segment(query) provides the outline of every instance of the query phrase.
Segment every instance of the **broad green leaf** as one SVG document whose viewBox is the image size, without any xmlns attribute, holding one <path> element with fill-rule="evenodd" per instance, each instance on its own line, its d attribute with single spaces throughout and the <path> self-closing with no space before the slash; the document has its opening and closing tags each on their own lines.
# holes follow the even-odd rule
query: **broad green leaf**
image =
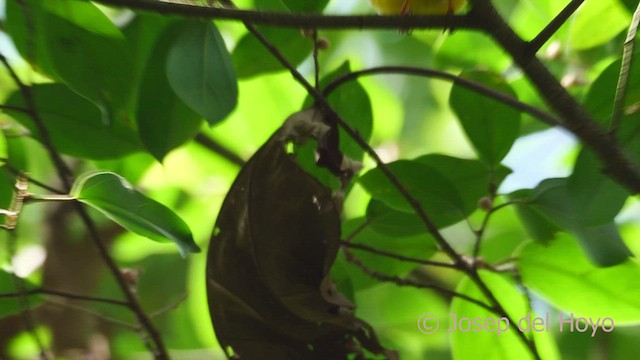
<svg viewBox="0 0 640 360">
<path fill-rule="evenodd" d="M 386 164 L 408 191 L 421 205 L 434 224 L 439 227 L 454 223 L 464 218 L 463 205 L 457 190 L 453 184 L 439 172 L 429 166 L 417 161 L 401 160 Z M 382 172 L 378 167 L 364 174 L 358 181 L 373 197 L 382 201 L 392 208 L 400 211 L 413 212 L 412 208 L 404 197 Z"/>
<path fill-rule="evenodd" d="M 513 359 L 535 359 L 531 353 L 517 334 L 520 330 L 528 337 L 533 336 L 541 358 L 546 360 L 561 359 L 553 338 L 551 329 L 545 328 L 535 331 L 528 327 L 534 317 L 545 317 L 531 312 L 526 299 L 513 283 L 499 275 L 481 270 L 480 277 L 507 312 L 512 321 L 499 316 L 463 299 L 456 298 L 452 301 L 451 310 L 452 317 L 447 329 L 450 333 L 451 344 L 453 359 L 485 359 L 489 360 L 500 359 L 508 360 Z M 487 303 L 486 298 L 479 289 L 469 278 L 464 278 L 455 291 Z"/>
<path fill-rule="evenodd" d="M 477 209 L 479 199 L 490 194 L 490 188 L 497 189 L 501 183 L 511 172 L 511 170 L 501 165 L 497 166 L 493 171 L 486 165 L 480 161 L 476 160 L 457 158 L 445 155 L 437 154 L 430 154 L 416 158 L 415 161 L 425 164 L 435 169 L 441 174 L 451 181 L 456 188 L 463 202 L 464 213 L 468 215 Z"/>
<path fill-rule="evenodd" d="M 448 218 L 447 221 L 436 223 L 440 227 L 445 227 L 461 220 L 475 211 L 478 207 L 478 203 L 481 198 L 488 195 L 490 186 L 497 187 L 511 171 L 502 165 L 492 173 L 488 167 L 482 161 L 457 158 L 438 154 L 431 154 L 416 158 L 414 161 L 425 165 L 435 170 L 449 181 L 455 188 L 461 200 L 460 210 L 461 216 Z M 393 209 L 375 198 L 370 201 L 367 211 L 367 217 L 373 229 L 385 235 L 413 235 L 426 232 L 425 227 L 416 214 Z"/>
<path fill-rule="evenodd" d="M 368 226 L 363 229 L 357 230 L 366 223 L 365 218 L 358 218 L 345 221 L 342 227 L 342 233 L 344 238 L 349 238 L 352 234 L 356 234 L 350 239 L 352 243 L 367 245 L 380 250 L 403 256 L 427 260 L 436 252 L 437 247 L 432 237 L 423 233 L 418 235 L 406 236 L 401 236 L 397 235 L 387 236 L 375 231 Z M 385 274 L 393 276 L 403 276 L 408 274 L 412 270 L 420 266 L 420 264 L 392 258 L 375 254 L 365 251 L 356 249 L 352 249 L 353 254 L 370 268 Z M 362 274 L 360 269 L 350 269 L 349 272 L 354 276 L 357 281 L 358 289 L 378 284 L 377 280 L 373 279 L 366 275 Z"/>
<path fill-rule="evenodd" d="M 413 213 L 396 210 L 390 207 L 380 200 L 374 198 L 370 200 L 366 213 L 366 216 L 371 228 L 377 233 L 388 236 L 408 236 L 426 233 L 427 230 L 424 223 Z"/>
<path fill-rule="evenodd" d="M 236 106 L 238 94 L 237 81 L 235 71 L 224 42 L 220 33 L 213 22 L 204 22 L 186 21 L 183 25 L 175 42 L 169 51 L 166 66 L 166 72 L 170 85 L 181 100 L 213 125 L 226 118 Z"/>
<path fill-rule="evenodd" d="M 462 126 L 467 136 L 477 152 L 479 157 L 492 167 L 496 167 L 507 154 L 519 134 L 521 118 L 521 113 L 515 109 L 479 93 L 465 88 L 454 83 L 450 97 L 450 105 L 457 115 Z M 467 71 L 460 76 L 494 89 L 516 98 L 516 94 L 502 78 L 493 73 L 482 71 Z"/>
<path fill-rule="evenodd" d="M 272 72 L 281 71 L 285 70 L 282 66 L 260 42 L 252 34 L 246 34 L 237 44 L 232 53 L 231 57 L 238 71 L 238 78 L 246 78 Z M 296 65 L 300 64 L 311 53 L 312 47 L 312 41 L 304 37 L 298 29 L 287 29 L 264 27 L 258 27 L 262 34 L 271 41 L 274 46 L 284 55 L 291 64 Z"/>
<path fill-rule="evenodd" d="M 575 165 L 573 172 L 570 176 L 567 183 L 572 206 L 586 225 L 595 226 L 611 222 L 620 211 L 629 195 L 628 191 L 620 185 L 612 180 L 602 172 L 602 164 L 590 150 L 583 149 L 577 159 Z"/>
<path fill-rule="evenodd" d="M 533 242 L 524 247 L 518 258 L 518 267 L 525 285 L 565 312 L 572 312 L 577 316 L 597 318 L 609 317 L 614 319 L 616 325 L 640 324 L 640 265 L 635 261 L 627 261 L 615 266 L 604 268 L 595 267 L 583 254 L 573 238 L 566 234 L 562 234 L 547 247 Z"/>
<path fill-rule="evenodd" d="M 445 38 L 441 46 L 438 47 L 435 60 L 438 67 L 472 68 L 477 66 L 479 62 L 485 66 L 489 66 L 492 71 L 502 71 L 512 63 L 512 59 L 500 49 L 490 37 L 480 32 L 465 31 L 465 32 L 460 31 L 453 36 L 449 36 Z"/>
<path fill-rule="evenodd" d="M 0 319 L 10 315 L 16 314 L 22 311 L 21 300 L 17 297 L 0 297 Z M 10 273 L 0 270 L 0 294 L 18 293 L 17 292 L 14 275 Z M 45 301 L 41 295 L 27 295 L 30 308 L 33 308 Z M 22 279 L 25 289 L 34 289 L 36 286 L 26 280 Z"/>
<path fill-rule="evenodd" d="M 53 77 L 55 75 L 55 71 L 50 59 L 45 39 L 45 33 L 41 31 L 33 31 L 33 28 L 40 29 L 44 26 L 42 20 L 45 15 L 41 0 L 24 0 L 23 2 L 15 1 L 5 1 L 6 9 L 6 21 L 5 28 L 23 59 L 27 61 L 38 71 Z M 24 12 L 24 7 L 29 8 L 28 12 Z"/>
<path fill-rule="evenodd" d="M 569 186 L 570 182 L 565 177 L 555 179 L 548 179 L 540 183 L 538 187 L 534 190 L 530 198 L 530 206 L 534 207 L 538 214 L 542 214 L 550 221 L 560 228 L 574 235 L 588 256 L 599 266 L 612 266 L 623 262 L 632 254 L 624 243 L 611 219 L 605 223 L 599 221 L 595 223 L 589 223 L 594 218 L 587 218 L 588 212 L 583 213 L 583 207 L 589 207 L 588 203 L 580 203 Z"/>
<path fill-rule="evenodd" d="M 133 77 L 132 60 L 124 37 L 118 28 L 91 2 L 75 0 L 47 0 L 43 5 L 42 28 L 37 30 L 43 34 L 48 56 L 55 71 L 55 77 L 61 79 L 72 89 L 93 102 L 101 109 L 105 123 L 126 117 L 126 112 L 131 100 Z"/>
<path fill-rule="evenodd" d="M 169 27 L 159 39 L 149 58 L 141 83 L 136 117 L 139 135 L 142 141 L 152 155 L 161 162 L 167 153 L 195 136 L 201 127 L 202 119 L 198 114 L 189 107 L 185 105 L 172 89 L 164 71 L 168 53 L 171 45 L 175 40 L 176 27 Z"/>
<path fill-rule="evenodd" d="M 530 238 L 538 242 L 545 244 L 554 239 L 557 232 L 561 230 L 560 227 L 553 222 L 539 209 L 526 203 L 531 197 L 532 190 L 528 189 L 522 189 L 510 194 L 509 195 L 510 200 L 516 202 L 514 206 L 517 214 Z"/>
<path fill-rule="evenodd" d="M 107 124 L 102 121 L 102 115 L 100 111 L 93 103 L 78 95 L 62 84 L 38 84 L 31 88 L 41 120 L 46 128 L 56 149 L 66 154 L 89 159 L 108 159 L 119 158 L 130 153 L 141 150 L 141 146 L 133 129 L 119 120 Z M 30 116 L 21 112 L 6 110 L 9 114 L 29 130 L 35 138 L 40 139 L 39 132 Z M 15 92 L 8 100 L 6 104 L 24 108 L 26 105 L 22 96 L 19 92 Z"/>
<path fill-rule="evenodd" d="M 579 50 L 584 50 L 604 44 L 628 27 L 630 18 L 629 14 L 618 0 L 611 0 L 607 1 L 599 0 L 586 0 L 576 13 L 575 20 L 571 23 L 571 27 L 569 31 L 569 40 L 572 48 Z"/>
<path fill-rule="evenodd" d="M 153 240 L 163 242 L 170 241 L 175 242 L 182 256 L 186 256 L 190 252 L 200 252 L 199 248 L 195 243 L 188 225 L 170 209 L 135 190 L 125 179 L 114 173 L 108 172 L 99 172 L 80 177 L 75 183 L 71 193 L 76 199 L 98 210 L 128 230 Z"/>
</svg>

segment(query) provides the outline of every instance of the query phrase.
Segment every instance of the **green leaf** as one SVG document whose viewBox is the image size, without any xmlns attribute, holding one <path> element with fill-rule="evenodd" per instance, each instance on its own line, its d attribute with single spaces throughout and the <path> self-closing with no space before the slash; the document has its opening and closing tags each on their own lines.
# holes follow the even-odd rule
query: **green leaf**
<svg viewBox="0 0 640 360">
<path fill-rule="evenodd" d="M 280 71 L 284 70 L 281 64 L 271 54 L 252 34 L 247 34 L 240 39 L 233 51 L 231 57 L 238 71 L 238 78 L 246 78 L 268 73 Z M 258 27 L 262 34 L 271 41 L 274 46 L 284 55 L 291 64 L 296 65 L 300 64 L 311 52 L 313 44 L 311 40 L 303 36 L 298 29 L 286 29 L 266 27 Z"/>
<path fill-rule="evenodd" d="M 628 27 L 630 19 L 629 13 L 625 9 L 619 1 L 587 0 L 577 11 L 574 19 L 571 23 L 571 27 L 569 31 L 569 43 L 572 48 L 578 50 L 586 50 L 606 43 Z"/>
<path fill-rule="evenodd" d="M 590 150 L 583 149 L 580 153 L 576 161 L 574 169 L 568 180 L 567 185 L 569 192 L 570 200 L 575 212 L 578 213 L 585 225 L 601 225 L 612 221 L 622 208 L 629 195 L 628 191 L 620 185 L 612 180 L 602 172 L 602 164 Z"/>
<path fill-rule="evenodd" d="M 466 300 L 458 298 L 453 299 L 450 313 L 455 315 L 456 324 L 449 324 L 452 353 L 454 359 L 485 359 L 489 360 L 498 359 L 533 359 L 532 355 L 521 339 L 517 335 L 519 328 L 526 329 L 528 320 L 540 316 L 531 313 L 527 301 L 521 292 L 517 290 L 516 286 L 500 275 L 484 271 L 480 271 L 480 277 L 504 308 L 515 324 Z M 546 331 L 523 331 L 527 337 L 533 336 L 538 350 L 542 359 L 561 359 L 551 331 L 544 329 Z M 459 284 L 456 291 L 487 303 L 483 294 L 469 278 L 465 278 Z"/>
<path fill-rule="evenodd" d="M 557 232 L 561 230 L 560 227 L 548 219 L 546 215 L 541 210 L 534 206 L 529 205 L 524 202 L 531 198 L 532 190 L 527 189 L 523 189 L 509 194 L 510 200 L 516 202 L 514 206 L 517 214 L 530 238 L 538 242 L 545 244 L 554 239 Z"/>
<path fill-rule="evenodd" d="M 164 71 L 168 53 L 171 45 L 175 40 L 176 27 L 172 26 L 167 29 L 158 40 L 147 63 L 140 87 L 140 91 L 136 116 L 140 138 L 151 154 L 161 162 L 168 152 L 181 145 L 196 135 L 202 124 L 202 118 L 189 107 L 185 105 L 172 89 Z"/>
<path fill-rule="evenodd" d="M 425 164 L 435 169 L 449 180 L 456 188 L 463 202 L 463 208 L 465 215 L 469 215 L 478 208 L 478 202 L 481 198 L 490 194 L 490 188 L 497 189 L 502 182 L 512 171 L 506 167 L 499 164 L 493 171 L 486 165 L 480 161 L 476 160 L 458 158 L 439 154 L 428 154 L 415 159 L 415 161 Z"/>
<path fill-rule="evenodd" d="M 0 297 L 0 319 L 10 315 L 16 314 L 22 311 L 21 300 L 17 297 Z M 18 291 L 15 286 L 15 282 L 14 275 L 0 269 L 0 294 L 7 293 L 17 293 Z M 36 294 L 38 295 L 27 295 L 30 308 L 33 308 L 43 303 L 44 299 L 42 295 Z M 37 287 L 25 279 L 22 279 L 26 291 Z"/>
<path fill-rule="evenodd" d="M 212 125 L 216 124 L 226 118 L 236 106 L 238 94 L 237 81 L 235 71 L 224 42 L 220 33 L 213 22 L 201 22 L 187 21 L 183 25 L 175 42 L 169 51 L 166 66 L 166 73 L 172 88 L 184 103 L 197 112 Z"/>
<path fill-rule="evenodd" d="M 93 103 L 78 95 L 62 84 L 35 84 L 31 89 L 41 119 L 44 125 L 48 130 L 50 137 L 57 150 L 73 156 L 92 159 L 108 159 L 119 158 L 130 153 L 141 150 L 141 146 L 134 131 L 129 125 L 118 120 L 107 124 L 102 121 L 102 115 L 100 111 Z M 31 132 L 35 138 L 40 139 L 40 134 L 31 117 L 21 112 L 5 110 Z M 23 108 L 27 107 L 20 92 L 14 92 L 5 104 Z"/>
<path fill-rule="evenodd" d="M 456 187 L 444 176 L 438 171 L 427 165 L 417 161 L 401 160 L 387 164 L 389 168 L 412 195 L 416 198 L 432 221 L 436 226 L 441 227 L 449 225 L 464 219 L 464 206 Z M 364 174 L 359 180 L 360 184 L 376 199 L 380 200 L 395 210 L 413 213 L 413 209 L 398 190 L 387 178 L 378 167 Z"/>
<path fill-rule="evenodd" d="M 415 214 L 396 210 L 390 207 L 383 202 L 372 197 L 366 211 L 366 216 L 371 228 L 379 234 L 390 236 L 409 236 L 424 233 L 427 231 L 424 223 Z"/>
<path fill-rule="evenodd" d="M 51 63 L 44 38 L 45 33 L 40 31 L 33 31 L 33 28 L 40 29 L 44 26 L 42 22 L 44 16 L 43 2 L 38 0 L 24 0 L 22 3 L 18 1 L 5 1 L 6 9 L 6 32 L 11 35 L 11 40 L 15 45 L 21 56 L 33 66 L 35 70 L 53 77 L 55 73 L 54 67 Z M 24 12 L 24 7 L 29 8 L 28 12 Z"/>
<path fill-rule="evenodd" d="M 583 254 L 573 238 L 566 234 L 562 234 L 547 247 L 532 242 L 524 247 L 518 258 L 518 267 L 525 285 L 557 307 L 566 312 L 573 312 L 576 316 L 598 318 L 610 317 L 614 319 L 616 325 L 633 324 L 640 322 L 640 265 L 635 261 L 627 261 L 616 266 L 605 268 L 597 268 Z"/>
<path fill-rule="evenodd" d="M 43 35 L 47 53 L 55 72 L 54 76 L 62 80 L 72 89 L 93 102 L 101 109 L 105 123 L 125 118 L 132 96 L 133 75 L 132 62 L 125 38 L 117 27 L 91 2 L 75 0 L 47 0 L 43 5 L 42 28 L 38 29 Z"/>
<path fill-rule="evenodd" d="M 632 254 L 622 240 L 612 220 L 606 223 L 600 221 L 605 218 L 602 214 L 613 214 L 606 208 L 601 215 L 596 210 L 597 217 L 584 217 L 590 214 L 584 210 L 589 208 L 588 202 L 581 201 L 574 195 L 573 190 L 569 187 L 570 181 L 564 177 L 555 179 L 548 179 L 540 183 L 532 193 L 530 199 L 530 206 L 535 207 L 537 212 L 544 215 L 547 219 L 562 229 L 574 235 L 590 258 L 599 266 L 612 266 L 623 262 Z M 599 222 L 589 223 L 595 218 Z"/>
<path fill-rule="evenodd" d="M 191 231 L 186 223 L 172 211 L 168 208 L 136 191 L 125 179 L 114 173 L 108 172 L 99 172 L 86 175 L 78 178 L 70 194 L 80 201 L 98 210 L 128 230 L 152 240 L 162 242 L 170 241 L 175 242 L 182 256 L 186 256 L 190 252 L 200 252 L 199 248 L 194 242 Z"/>
<path fill-rule="evenodd" d="M 519 131 L 521 119 L 521 114 L 518 110 L 490 98 L 477 92 L 472 91 L 454 83 L 450 97 L 450 105 L 457 115 L 465 132 L 481 159 L 493 167 L 497 166 L 506 155 L 519 135 Z M 504 80 L 496 74 L 484 71 L 467 71 L 462 74 L 463 77 L 502 92 L 516 99 L 516 94 Z"/>
</svg>

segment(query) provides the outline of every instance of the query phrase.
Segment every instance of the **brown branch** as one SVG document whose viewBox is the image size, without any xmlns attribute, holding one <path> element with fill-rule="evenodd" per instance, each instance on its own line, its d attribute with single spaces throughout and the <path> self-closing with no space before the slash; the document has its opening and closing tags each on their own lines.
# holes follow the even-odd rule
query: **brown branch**
<svg viewBox="0 0 640 360">
<path fill-rule="evenodd" d="M 232 163 L 241 167 L 245 164 L 246 161 L 236 154 L 221 144 L 206 135 L 202 133 L 198 133 L 194 139 L 195 142 L 227 160 Z"/>
<path fill-rule="evenodd" d="M 534 56 L 543 45 L 547 42 L 578 8 L 585 0 L 571 0 L 571 2 L 545 27 L 533 40 L 529 42 L 529 48 L 530 56 Z"/>
<path fill-rule="evenodd" d="M 475 304 L 493 313 L 496 313 L 496 309 L 486 304 L 481 301 L 464 294 L 451 290 L 435 284 L 428 284 L 410 279 L 387 275 L 372 269 L 367 266 L 359 259 L 348 250 L 344 249 L 345 258 L 351 263 L 362 270 L 367 275 L 379 281 L 393 283 L 399 286 L 407 286 L 422 289 L 427 289 L 436 290 L 452 297 L 457 297 Z"/>
<path fill-rule="evenodd" d="M 475 19 L 464 15 L 439 15 L 435 16 L 415 15 L 410 16 L 398 15 L 387 16 L 371 15 L 358 15 L 352 16 L 298 13 L 273 12 L 269 11 L 243 10 L 232 8 L 217 7 L 199 4 L 174 1 L 154 0 L 95 0 L 96 3 L 113 6 L 121 6 L 139 10 L 145 10 L 163 14 L 178 15 L 188 17 L 242 21 L 254 24 L 293 28 L 338 29 L 401 29 L 446 29 L 450 28 L 461 29 L 476 29 L 481 26 Z"/>
<path fill-rule="evenodd" d="M 361 250 L 370 253 L 394 259 L 399 261 L 410 262 L 423 265 L 456 269 L 460 268 L 454 264 L 436 261 L 426 260 L 418 258 L 406 256 L 399 254 L 394 253 L 383 250 L 364 244 L 357 243 L 345 241 L 340 241 L 341 245 L 348 248 L 353 249 Z"/>
<path fill-rule="evenodd" d="M 551 126 L 557 126 L 561 125 L 561 121 L 552 115 L 531 105 L 522 102 L 504 93 L 453 74 L 433 69 L 404 66 L 380 66 L 351 72 L 336 79 L 327 85 L 323 91 L 324 96 L 327 97 L 340 86 L 347 82 L 352 81 L 364 76 L 380 74 L 405 74 L 447 80 L 473 91 L 477 92 L 521 111 L 527 113 Z"/>
<path fill-rule="evenodd" d="M 633 194 L 640 193 L 640 170 L 637 165 L 627 153 L 616 143 L 607 130 L 595 121 L 591 116 L 560 84 L 538 58 L 529 56 L 528 44 L 517 35 L 497 12 L 490 0 L 475 0 L 474 6 L 468 15 L 483 20 L 483 30 L 507 51 L 530 80 L 542 97 L 560 116 L 562 120 L 562 126 L 577 136 L 583 144 L 595 153 L 604 165 L 604 172 L 629 190 Z"/>
<path fill-rule="evenodd" d="M 121 306 L 129 307 L 129 303 L 125 301 L 115 299 L 105 298 L 98 297 L 80 294 L 71 293 L 52 289 L 40 288 L 26 289 L 22 294 L 27 295 L 50 295 L 64 298 L 74 300 L 79 300 L 93 302 L 103 303 Z M 13 292 L 11 293 L 0 293 L 0 298 L 8 298 L 17 297 L 21 295 L 21 293 Z"/>
</svg>

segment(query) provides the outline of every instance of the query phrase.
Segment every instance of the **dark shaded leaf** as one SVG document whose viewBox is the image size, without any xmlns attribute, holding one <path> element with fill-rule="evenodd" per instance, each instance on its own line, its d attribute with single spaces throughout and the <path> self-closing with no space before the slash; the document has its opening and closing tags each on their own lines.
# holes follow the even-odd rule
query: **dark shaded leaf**
<svg viewBox="0 0 640 360">
<path fill-rule="evenodd" d="M 481 159 L 493 167 L 497 166 L 507 154 L 519 134 L 521 118 L 521 113 L 517 110 L 477 92 L 472 91 L 454 83 L 450 97 L 450 105 L 457 115 L 467 136 Z M 468 71 L 461 75 L 470 80 L 495 89 L 515 98 L 516 94 L 504 80 L 496 74 L 484 71 Z"/>
<path fill-rule="evenodd" d="M 138 130 L 142 141 L 152 155 L 161 161 L 167 153 L 195 136 L 200 129 L 202 122 L 201 116 L 183 103 L 173 90 L 165 74 L 165 68 L 168 54 L 172 45 L 175 41 L 175 34 L 180 29 L 176 26 L 170 26 L 159 38 L 146 65 L 146 69 L 143 75 L 140 90 L 136 117 L 138 125 Z M 205 97 L 213 94 L 200 94 Z M 210 103 L 215 105 L 215 101 L 211 99 Z M 199 87 L 194 83 L 191 87 Z"/>
<path fill-rule="evenodd" d="M 54 69 L 54 76 L 62 80 L 72 89 L 93 102 L 101 109 L 105 123 L 120 119 L 124 121 L 132 97 L 133 83 L 132 59 L 124 37 L 118 28 L 91 2 L 75 0 L 49 0 L 43 3 L 42 28 L 37 29 L 42 35 L 51 64 Z"/>
<path fill-rule="evenodd" d="M 78 200 L 98 210 L 128 230 L 153 240 L 162 242 L 171 241 L 177 245 L 182 256 L 186 256 L 190 252 L 199 252 L 200 250 L 193 240 L 192 234 L 187 224 L 170 209 L 135 190 L 125 179 L 114 173 L 108 172 L 99 172 L 80 177 L 75 183 L 71 193 Z"/>
<path fill-rule="evenodd" d="M 62 84 L 40 84 L 32 87 L 31 89 L 40 117 L 48 131 L 52 141 L 57 150 L 70 155 L 92 159 L 108 159 L 119 158 L 130 153 L 141 150 L 141 146 L 133 129 L 119 120 L 108 123 L 103 122 L 101 112 L 93 103 L 78 95 Z M 10 115 L 30 130 L 34 137 L 40 139 L 39 133 L 30 116 L 21 112 L 6 110 Z M 20 92 L 14 92 L 5 104 L 23 108 L 27 107 Z"/>
<path fill-rule="evenodd" d="M 293 134 L 298 128 L 287 123 L 266 142 L 241 170 L 224 202 L 217 221 L 207 259 L 207 287 L 211 317 L 218 340 L 226 350 L 230 346 L 235 353 L 244 358 L 268 358 L 343 359 L 354 350 L 352 340 L 364 331 L 374 336 L 367 325 L 352 315 L 353 305 L 337 292 L 327 274 L 338 252 L 340 235 L 340 221 L 337 208 L 330 191 L 300 167 L 293 156 L 285 151 L 287 140 L 302 141 L 310 134 Z M 368 350 L 383 352 L 375 340 L 371 340 L 378 348 Z M 318 128 L 326 128 L 325 124 L 319 123 Z"/>
<path fill-rule="evenodd" d="M 222 121 L 236 107 L 238 92 L 236 74 L 224 41 L 217 28 L 213 22 L 200 22 L 188 21 L 183 24 L 178 37 L 169 51 L 167 60 L 166 71 L 169 82 L 176 93 L 187 105 L 197 112 L 212 125 Z"/>
</svg>

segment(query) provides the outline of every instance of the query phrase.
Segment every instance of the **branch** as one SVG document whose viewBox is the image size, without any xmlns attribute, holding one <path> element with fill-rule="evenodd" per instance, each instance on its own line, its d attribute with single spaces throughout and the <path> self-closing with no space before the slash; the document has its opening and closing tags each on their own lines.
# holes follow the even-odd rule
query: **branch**
<svg viewBox="0 0 640 360">
<path fill-rule="evenodd" d="M 198 133 L 195 138 L 194 141 L 214 153 L 224 158 L 230 162 L 237 165 L 241 167 L 245 164 L 245 160 L 230 150 L 213 139 L 202 133 Z"/>
<path fill-rule="evenodd" d="M 176 1 L 156 0 L 95 0 L 94 2 L 112 6 L 121 6 L 139 10 L 147 10 L 157 13 L 199 18 L 242 21 L 254 24 L 291 28 L 338 29 L 356 29 L 360 30 L 364 28 L 375 29 L 446 29 L 450 28 L 461 29 L 478 29 L 481 25 L 475 19 L 464 15 L 440 15 L 436 16 L 414 15 L 409 16 L 401 15 L 384 16 L 376 15 L 359 15 L 351 16 L 304 13 L 292 13 L 249 10 L 242 10 L 235 8 L 224 8 Z"/>
<path fill-rule="evenodd" d="M 607 130 L 595 121 L 587 112 L 560 84 L 538 58 L 529 56 L 528 44 L 519 37 L 499 15 L 490 0 L 475 0 L 474 6 L 468 15 L 483 20 L 483 30 L 507 51 L 533 84 L 539 93 L 545 100 L 560 116 L 562 120 L 562 126 L 577 136 L 583 144 L 595 153 L 604 165 L 604 172 L 629 190 L 633 194 L 640 193 L 640 170 L 637 165 L 627 153 L 616 143 Z"/>
<path fill-rule="evenodd" d="M 74 300 L 79 300 L 93 302 L 103 303 L 121 306 L 129 307 L 129 303 L 125 301 L 114 299 L 104 298 L 72 293 L 57 290 L 42 288 L 36 288 L 27 290 L 21 293 L 0 293 L 0 298 L 8 298 L 17 297 L 21 295 L 36 295 L 40 294 L 56 296 Z"/>
<path fill-rule="evenodd" d="M 568 19 L 578 8 L 585 0 L 571 0 L 571 2 L 548 24 L 533 40 L 529 42 L 529 51 L 531 56 L 535 56 L 537 52 L 557 31 Z"/>
<path fill-rule="evenodd" d="M 341 245 L 348 248 L 361 250 L 366 252 L 382 256 L 394 259 L 399 261 L 417 263 L 415 264 L 449 268 L 456 269 L 460 268 L 454 264 L 435 261 L 421 259 L 413 257 L 410 257 L 382 250 L 376 248 L 368 245 L 357 243 L 350 242 L 346 241 L 340 241 Z"/>
<path fill-rule="evenodd" d="M 479 306 L 493 313 L 497 313 L 496 309 L 486 304 L 481 301 L 464 294 L 445 288 L 435 284 L 429 284 L 409 279 L 384 274 L 370 268 L 364 264 L 361 260 L 356 257 L 348 250 L 344 249 L 344 253 L 347 260 L 349 262 L 361 269 L 367 275 L 381 282 L 390 282 L 400 286 L 408 286 L 421 289 L 430 289 L 439 291 L 453 297 L 457 297 L 466 300 Z"/>
<path fill-rule="evenodd" d="M 521 111 L 527 113 L 551 126 L 561 126 L 561 121 L 552 115 L 526 103 L 521 102 L 514 98 L 499 91 L 452 74 L 438 70 L 423 68 L 404 66 L 381 66 L 348 73 L 334 80 L 325 87 L 323 93 L 326 98 L 340 86 L 347 82 L 352 81 L 364 76 L 380 74 L 405 74 L 448 80 L 456 84 L 477 92 Z"/>
</svg>

